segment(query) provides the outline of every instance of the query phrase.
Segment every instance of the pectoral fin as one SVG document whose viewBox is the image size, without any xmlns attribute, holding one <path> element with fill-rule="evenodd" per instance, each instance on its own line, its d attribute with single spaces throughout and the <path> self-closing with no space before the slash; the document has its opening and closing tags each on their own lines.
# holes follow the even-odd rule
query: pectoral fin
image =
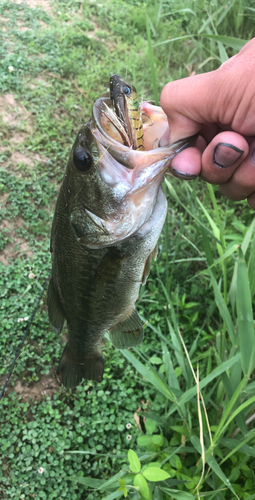
<svg viewBox="0 0 255 500">
<path fill-rule="evenodd" d="M 64 315 L 60 306 L 58 297 L 54 289 L 53 283 L 51 278 L 48 289 L 47 300 L 49 318 L 50 322 L 57 332 L 58 334 L 62 330 L 65 319 Z"/>
<path fill-rule="evenodd" d="M 143 272 L 142 281 L 142 285 L 145 285 L 150 272 L 150 269 L 152 257 L 152 252 L 147 259 L 145 263 L 145 264 Z"/>
<path fill-rule="evenodd" d="M 116 348 L 121 349 L 125 349 L 129 347 L 134 347 L 142 343 L 144 334 L 143 324 L 138 314 L 136 309 L 134 308 L 122 321 L 113 327 L 110 331 L 110 339 L 112 343 Z"/>
<path fill-rule="evenodd" d="M 118 277 L 121 271 L 122 265 L 126 258 L 126 255 L 121 255 L 112 248 L 103 258 L 100 263 L 97 269 L 96 274 L 96 282 L 101 285 L 107 285 L 113 283 Z"/>
<path fill-rule="evenodd" d="M 158 249 L 159 251 L 158 247 L 158 243 L 157 243 L 152 253 L 152 256 L 156 262 L 156 260 L 158 255 Z"/>
<path fill-rule="evenodd" d="M 144 267 L 142 279 L 142 285 L 145 285 L 147 281 L 148 276 L 149 276 L 151 264 L 152 258 L 153 256 L 154 260 L 156 260 L 158 252 L 158 245 L 157 243 L 154 249 L 147 259 Z"/>
</svg>

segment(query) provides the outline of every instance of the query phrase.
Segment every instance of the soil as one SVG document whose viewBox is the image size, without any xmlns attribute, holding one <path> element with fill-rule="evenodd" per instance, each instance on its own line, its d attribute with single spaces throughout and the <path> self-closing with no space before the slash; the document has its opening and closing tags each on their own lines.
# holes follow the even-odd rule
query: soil
<svg viewBox="0 0 255 500">
<path fill-rule="evenodd" d="M 22 226 L 24 222 L 22 218 L 17 218 L 12 222 L 4 219 L 0 221 L 0 233 L 7 229 L 7 233 L 8 238 L 12 240 L 11 243 L 7 243 L 3 251 L 0 252 L 0 261 L 5 265 L 9 265 L 9 259 L 15 259 L 19 256 L 25 254 L 31 259 L 33 254 L 32 253 L 27 242 L 21 238 L 16 235 L 15 230 L 16 229 Z M 3 203 L 3 197 L 0 198 L 1 204 Z"/>
<path fill-rule="evenodd" d="M 48 375 L 42 375 L 38 381 L 30 382 L 31 383 L 22 382 L 18 380 L 13 387 L 9 381 L 9 383 L 4 394 L 10 393 L 15 391 L 17 395 L 21 397 L 21 402 L 37 401 L 41 401 L 45 397 L 52 397 L 59 388 L 59 384 L 56 378 L 54 378 L 55 372 L 52 368 Z M 0 377 L 0 387 L 2 388 L 6 380 L 6 375 Z"/>
<path fill-rule="evenodd" d="M 55 378 L 53 378 L 54 370 L 51 370 L 51 373 L 48 375 L 42 375 L 38 381 L 34 382 L 30 382 L 29 384 L 23 383 L 23 384 L 18 380 L 14 387 L 14 389 L 19 397 L 21 395 L 22 402 L 26 402 L 32 399 L 32 401 L 41 401 L 44 397 L 49 396 L 47 397 L 52 397 L 59 388 L 59 384 Z"/>
</svg>

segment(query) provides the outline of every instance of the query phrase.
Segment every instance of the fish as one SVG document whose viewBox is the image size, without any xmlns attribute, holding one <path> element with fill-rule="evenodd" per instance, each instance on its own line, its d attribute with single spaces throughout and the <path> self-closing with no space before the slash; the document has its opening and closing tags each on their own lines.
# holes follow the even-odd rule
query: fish
<svg viewBox="0 0 255 500">
<path fill-rule="evenodd" d="M 104 335 L 108 330 L 112 344 L 119 349 L 125 349 L 139 345 L 143 340 L 144 326 L 135 306 L 141 285 L 146 283 L 149 274 L 151 261 L 157 255 L 157 242 L 166 217 L 167 203 L 161 184 L 165 173 L 177 153 L 191 144 L 190 138 L 166 147 L 160 147 L 145 151 L 125 145 L 124 119 L 116 114 L 110 95 L 106 94 L 98 98 L 94 103 L 90 120 L 80 128 L 71 151 L 57 199 L 52 225 L 50 250 L 52 255 L 52 272 L 49 284 L 47 300 L 49 319 L 56 332 L 61 332 L 66 320 L 68 332 L 68 339 L 56 373 L 66 388 L 75 388 L 83 379 L 101 382 L 104 370 L 104 362 L 100 348 Z M 144 137 L 149 131 L 151 138 L 153 123 L 153 109 L 149 107 L 149 117 L 144 119 Z M 141 107 L 142 118 L 145 113 Z M 161 109 L 162 120 L 165 115 Z M 130 138 L 129 131 L 125 134 Z"/>
<path fill-rule="evenodd" d="M 118 116 L 123 124 L 129 139 L 125 144 L 133 148 L 142 151 L 144 150 L 143 127 L 138 96 L 135 87 L 127 82 L 124 78 L 116 74 L 111 76 L 110 81 L 110 96 L 113 103 L 116 115 Z"/>
</svg>

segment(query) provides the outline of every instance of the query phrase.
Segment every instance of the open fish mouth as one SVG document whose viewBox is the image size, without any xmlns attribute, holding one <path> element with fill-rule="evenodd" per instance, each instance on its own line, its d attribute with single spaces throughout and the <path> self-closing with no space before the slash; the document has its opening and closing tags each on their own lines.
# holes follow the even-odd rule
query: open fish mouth
<svg viewBox="0 0 255 500">
<path fill-rule="evenodd" d="M 129 141 L 121 120 L 115 113 L 110 96 L 104 95 L 96 100 L 93 107 L 93 116 L 97 127 L 101 134 L 111 143 L 116 145 L 116 143 L 132 149 L 131 145 L 126 146 L 125 143 Z M 140 103 L 140 109 L 143 127 L 143 131 L 145 142 L 145 152 L 160 147 L 160 140 L 168 126 L 167 117 L 161 107 L 153 105 L 146 101 Z"/>
<path fill-rule="evenodd" d="M 92 119 L 94 123 L 94 128 L 92 125 L 92 133 L 97 141 L 102 146 L 119 162 L 129 169 L 141 168 L 143 169 L 152 164 L 159 162 L 161 163 L 161 173 L 165 171 L 169 168 L 174 157 L 182 150 L 195 145 L 197 134 L 193 136 L 162 147 L 160 141 L 168 126 L 167 118 L 161 107 L 152 105 L 148 102 L 144 102 L 140 103 L 140 108 L 143 127 L 144 143 L 144 151 L 138 151 L 125 144 L 127 140 L 123 126 L 115 112 L 109 95 L 104 95 L 96 100 L 93 106 Z"/>
</svg>

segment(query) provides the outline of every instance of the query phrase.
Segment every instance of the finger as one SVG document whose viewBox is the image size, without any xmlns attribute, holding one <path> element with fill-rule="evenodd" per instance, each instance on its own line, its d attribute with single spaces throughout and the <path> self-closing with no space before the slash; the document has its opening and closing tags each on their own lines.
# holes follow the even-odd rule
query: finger
<svg viewBox="0 0 255 500">
<path fill-rule="evenodd" d="M 171 132 L 171 143 L 176 141 L 196 134 L 200 130 L 202 123 L 213 123 L 218 121 L 218 116 L 213 112 L 216 107 L 211 104 L 217 99 L 212 97 L 215 93 L 214 78 L 214 72 L 208 73 L 194 76 L 173 82 L 168 83 L 162 90 L 160 101 L 161 106 L 168 117 L 169 125 Z"/>
<path fill-rule="evenodd" d="M 235 171 L 233 175 L 229 181 L 220 186 L 221 192 L 229 198 L 237 201 L 245 199 L 251 195 L 255 190 L 255 139 L 250 145 L 249 153 L 245 160 L 241 164 Z"/>
<path fill-rule="evenodd" d="M 235 132 L 230 131 L 222 132 L 216 135 L 203 152 L 202 157 L 202 167 L 200 175 L 201 179 L 212 184 L 221 184 L 227 182 L 231 177 L 240 164 L 244 161 L 249 152 L 249 146 L 245 138 Z"/>
<path fill-rule="evenodd" d="M 194 147 L 191 147 L 186 149 L 181 152 L 172 160 L 171 167 L 171 171 L 176 177 L 181 178 L 188 180 L 193 179 L 199 175 L 201 168 L 201 158 L 202 154 L 200 150 Z"/>
</svg>

